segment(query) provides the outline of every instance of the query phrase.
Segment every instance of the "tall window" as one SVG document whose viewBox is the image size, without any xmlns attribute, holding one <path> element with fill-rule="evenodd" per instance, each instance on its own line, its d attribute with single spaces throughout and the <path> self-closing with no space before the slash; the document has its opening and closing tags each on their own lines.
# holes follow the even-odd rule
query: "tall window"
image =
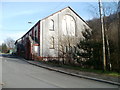
<svg viewBox="0 0 120 90">
<path fill-rule="evenodd" d="M 35 31 L 35 37 L 37 37 L 37 31 Z"/>
<path fill-rule="evenodd" d="M 34 35 L 34 39 L 37 43 L 37 30 L 35 30 L 34 34 L 35 36 Z"/>
<path fill-rule="evenodd" d="M 49 30 L 54 31 L 54 21 L 52 20 L 50 20 L 49 25 Z"/>
<path fill-rule="evenodd" d="M 62 31 L 64 35 L 66 35 L 75 36 L 75 21 L 72 16 L 68 15 L 65 15 L 62 20 Z"/>
<path fill-rule="evenodd" d="M 54 37 L 51 37 L 50 40 L 50 49 L 54 49 L 55 47 L 54 46 L 55 42 L 54 41 Z"/>
</svg>

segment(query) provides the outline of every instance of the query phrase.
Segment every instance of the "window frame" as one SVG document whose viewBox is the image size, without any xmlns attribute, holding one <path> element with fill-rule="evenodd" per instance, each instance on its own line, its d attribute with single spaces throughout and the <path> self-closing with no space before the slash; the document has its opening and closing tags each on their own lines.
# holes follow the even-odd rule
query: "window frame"
<svg viewBox="0 0 120 90">
<path fill-rule="evenodd" d="M 62 29 L 63 35 L 68 36 L 76 36 L 76 22 L 75 18 L 71 15 L 67 14 L 65 14 L 62 19 L 62 25 Z M 74 33 L 71 29 L 73 25 L 74 27 L 73 26 L 74 29 Z M 70 23 L 66 22 L 69 20 L 70 20 Z M 63 22 L 64 20 L 65 25 L 66 26 L 64 26 Z M 72 24 L 71 22 L 72 20 Z M 64 27 L 65 27 L 64 29 L 63 27 Z M 68 28 L 68 26 L 69 26 L 69 27 Z M 71 33 L 72 33 L 72 34 L 71 35 Z"/>
<path fill-rule="evenodd" d="M 50 31 L 54 31 L 54 20 L 52 18 L 49 22 L 49 29 Z M 51 24 L 52 22 L 52 26 Z M 52 27 L 52 28 L 51 29 L 51 27 Z"/>
<path fill-rule="evenodd" d="M 52 36 L 50 39 L 50 49 L 55 49 L 55 38 Z"/>
</svg>

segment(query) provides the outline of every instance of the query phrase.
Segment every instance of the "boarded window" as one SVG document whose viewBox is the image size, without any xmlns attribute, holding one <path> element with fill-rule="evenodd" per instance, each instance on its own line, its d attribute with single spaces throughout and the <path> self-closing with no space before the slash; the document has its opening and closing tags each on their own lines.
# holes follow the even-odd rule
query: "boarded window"
<svg viewBox="0 0 120 90">
<path fill-rule="evenodd" d="M 37 30 L 35 30 L 35 33 L 34 40 L 37 41 Z"/>
<path fill-rule="evenodd" d="M 68 15 L 65 15 L 62 20 L 62 27 L 63 35 L 66 35 L 75 36 L 75 21 L 72 16 Z"/>
<path fill-rule="evenodd" d="M 38 29 L 37 26 L 34 30 L 34 36 L 33 34 L 32 38 L 34 41 L 34 43 L 38 43 L 39 45 L 38 36 Z"/>
<path fill-rule="evenodd" d="M 37 37 L 37 31 L 35 31 L 35 37 Z"/>
</svg>

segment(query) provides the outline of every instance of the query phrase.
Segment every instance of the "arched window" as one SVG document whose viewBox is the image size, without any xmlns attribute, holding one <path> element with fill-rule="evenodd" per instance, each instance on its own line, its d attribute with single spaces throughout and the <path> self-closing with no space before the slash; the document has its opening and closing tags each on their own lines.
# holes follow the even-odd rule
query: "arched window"
<svg viewBox="0 0 120 90">
<path fill-rule="evenodd" d="M 54 30 L 54 21 L 51 19 L 49 23 L 49 30 L 55 31 Z"/>
<path fill-rule="evenodd" d="M 65 15 L 62 20 L 62 31 L 64 35 L 66 35 L 75 36 L 75 21 L 72 16 L 68 15 Z"/>
<path fill-rule="evenodd" d="M 54 37 L 51 37 L 50 40 L 50 49 L 54 49 L 55 48 L 54 45 L 55 44 Z"/>
</svg>

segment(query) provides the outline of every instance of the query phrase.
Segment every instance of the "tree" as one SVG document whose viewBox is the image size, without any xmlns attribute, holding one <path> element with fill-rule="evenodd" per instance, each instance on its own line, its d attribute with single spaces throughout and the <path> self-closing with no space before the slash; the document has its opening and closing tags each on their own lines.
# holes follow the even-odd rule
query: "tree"
<svg viewBox="0 0 120 90">
<path fill-rule="evenodd" d="M 14 47 L 15 40 L 14 40 L 11 38 L 7 38 L 4 42 L 7 46 L 9 49 L 13 49 Z"/>
<path fill-rule="evenodd" d="M 102 49 L 102 45 L 101 41 L 96 40 L 94 39 L 94 35 L 97 33 L 93 32 L 94 30 L 91 31 L 90 29 L 84 29 L 86 30 L 82 32 L 82 33 L 84 37 L 84 38 L 81 42 L 81 39 L 77 45 L 77 50 L 75 55 L 78 63 L 79 63 L 81 67 L 87 68 L 102 69 L 102 65 L 101 56 L 102 52 L 101 54 Z"/>
<path fill-rule="evenodd" d="M 118 60 L 117 57 L 118 57 L 117 53 L 119 52 L 117 52 L 118 48 L 118 40 L 119 38 L 117 32 L 118 34 L 118 27 L 119 25 L 117 23 L 117 16 L 116 18 L 117 14 L 116 15 L 117 7 L 117 3 L 115 2 L 103 2 L 103 12 L 104 18 L 103 16 L 104 21 L 103 25 L 104 23 L 105 37 L 105 45 L 106 49 L 105 50 L 106 54 L 105 52 L 106 56 L 106 62 L 107 70 L 117 70 L 115 66 L 117 65 L 118 67 L 118 62 L 117 64 Z M 95 18 L 89 21 L 88 22 L 91 28 L 96 32 L 98 33 L 95 36 L 94 41 L 96 38 L 99 42 L 101 39 L 101 28 L 100 19 L 98 17 L 99 17 L 99 12 L 95 12 L 96 11 L 98 10 L 94 10 L 94 14 L 95 13 L 97 13 L 96 15 L 98 15 L 98 16 L 95 17 L 97 17 L 95 20 Z M 94 8 L 96 8 L 95 6 Z"/>
<path fill-rule="evenodd" d="M 69 36 L 67 32 L 67 35 L 62 35 L 58 37 L 59 41 L 58 43 L 58 47 L 59 57 L 61 57 L 63 64 L 74 64 L 73 55 L 73 51 L 74 53 L 73 49 L 76 44 L 77 40 L 75 36 L 72 36 L 70 33 Z"/>
<path fill-rule="evenodd" d="M 8 51 L 7 45 L 4 43 L 2 43 L 2 53 L 7 53 Z"/>
<path fill-rule="evenodd" d="M 0 54 L 2 51 L 2 45 L 0 45 Z"/>
</svg>

